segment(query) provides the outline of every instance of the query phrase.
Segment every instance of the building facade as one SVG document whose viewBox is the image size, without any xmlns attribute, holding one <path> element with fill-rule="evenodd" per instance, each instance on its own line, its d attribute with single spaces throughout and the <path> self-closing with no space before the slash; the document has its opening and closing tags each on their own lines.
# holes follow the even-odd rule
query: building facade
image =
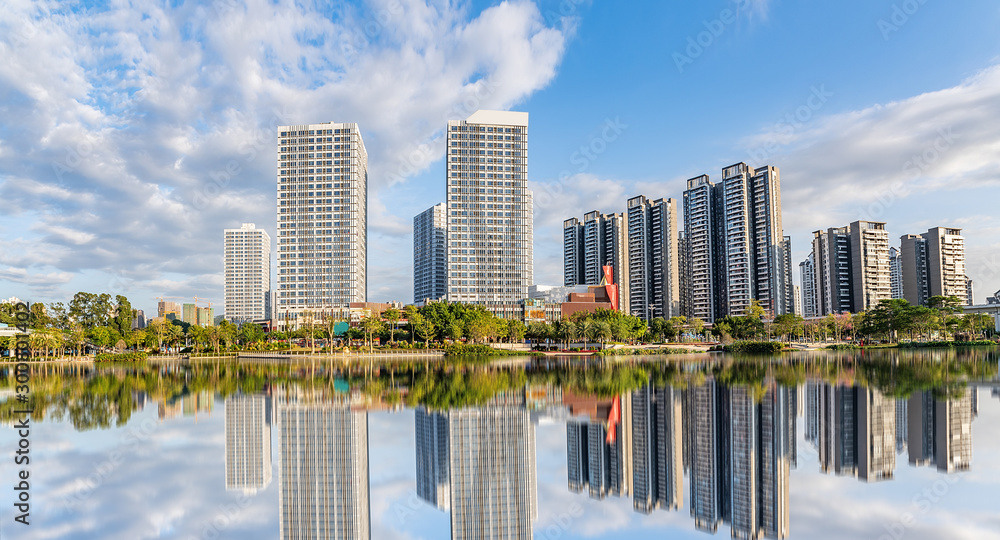
<svg viewBox="0 0 1000 540">
<path fill-rule="evenodd" d="M 367 241 L 368 155 L 357 123 L 330 123 L 278 126 L 277 217 L 277 304 L 279 327 L 291 313 L 367 301 Z"/>
<path fill-rule="evenodd" d="M 891 299 L 891 286 L 889 262 L 889 238 L 884 222 L 858 221 L 849 224 L 853 283 L 853 311 L 867 311 L 879 304 L 880 300 Z"/>
<path fill-rule="evenodd" d="M 259 229 L 252 223 L 243 223 L 239 229 L 224 229 L 225 294 L 224 298 L 226 319 L 235 324 L 266 318 L 266 298 L 271 286 L 271 247 L 270 238 L 265 230 Z M 194 323 L 187 320 L 187 305 L 185 305 L 185 321 Z"/>
<path fill-rule="evenodd" d="M 528 141 L 527 137 L 528 113 L 479 110 L 463 121 L 449 121 L 447 128 L 447 256 L 448 266 L 447 297 L 449 301 L 490 305 L 514 303 L 524 299 L 533 280 L 533 212 L 532 195 L 527 186 Z"/>
<path fill-rule="evenodd" d="M 687 276 L 687 287 L 685 291 L 687 309 L 683 315 L 690 318 L 698 318 L 708 322 L 714 321 L 716 317 L 716 297 L 718 273 L 717 266 L 717 236 L 716 228 L 719 221 L 716 209 L 715 185 L 710 181 L 708 175 L 702 175 L 697 177 L 687 180 L 687 190 L 683 193 L 685 245 L 686 251 L 684 272 Z"/>
<path fill-rule="evenodd" d="M 909 234 L 901 237 L 901 272 L 904 298 L 912 304 L 925 305 L 930 296 L 957 296 L 964 305 L 972 305 L 970 298 L 970 281 L 966 275 L 964 239 L 961 229 L 941 227 L 935 227 L 922 234 Z"/>
<path fill-rule="evenodd" d="M 904 298 L 903 288 L 902 265 L 902 259 L 899 248 L 893 247 L 889 247 L 889 254 L 890 280 L 891 298 L 896 299 L 900 299 Z"/>
<path fill-rule="evenodd" d="M 629 277 L 627 224 L 623 213 L 602 214 L 597 211 L 591 211 L 584 215 L 583 223 L 575 218 L 566 219 L 563 226 L 564 250 L 564 286 L 591 285 L 600 285 L 603 277 L 602 267 L 606 265 L 611 266 L 614 283 L 619 285 L 619 303 L 617 307 L 619 311 L 628 312 L 629 300 L 628 287 Z"/>
<path fill-rule="evenodd" d="M 414 303 L 430 300 L 440 300 L 447 295 L 447 261 L 446 254 L 447 232 L 447 212 L 445 203 L 439 203 L 414 217 L 413 226 Z"/>
<path fill-rule="evenodd" d="M 770 318 L 794 311 L 794 296 L 789 237 L 784 236 L 782 225 L 779 169 L 772 166 L 753 168 L 742 162 L 723 168 L 721 181 L 714 185 L 706 174 L 688 180 L 684 196 L 685 230 L 689 287 L 686 316 L 711 321 L 726 316 L 742 316 L 753 301 L 758 301 Z"/>
<path fill-rule="evenodd" d="M 676 200 L 670 199 L 659 199 L 651 201 L 641 195 L 629 199 L 627 204 L 628 268 L 628 278 L 629 314 L 648 320 L 659 317 L 667 319 L 680 315 L 679 256 L 677 252 L 678 240 Z"/>
</svg>

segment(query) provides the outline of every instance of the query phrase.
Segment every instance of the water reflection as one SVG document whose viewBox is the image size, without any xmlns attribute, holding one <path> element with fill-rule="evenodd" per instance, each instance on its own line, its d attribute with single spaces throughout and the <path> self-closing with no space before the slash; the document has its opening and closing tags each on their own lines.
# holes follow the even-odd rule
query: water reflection
<svg viewBox="0 0 1000 540">
<path fill-rule="evenodd" d="M 350 402 L 340 402 L 303 390 L 284 391 L 280 388 L 276 394 L 276 424 L 279 446 L 279 527 L 281 540 L 324 539 L 371 539 L 368 446 L 368 411 L 352 409 Z"/>
<path fill-rule="evenodd" d="M 215 397 L 222 396 L 224 488 L 246 494 L 277 490 L 277 527 L 280 539 L 371 538 L 373 534 L 368 427 L 370 410 L 413 411 L 414 491 L 430 513 L 446 512 L 452 539 L 530 539 L 540 530 L 536 432 L 539 421 L 565 429 L 566 492 L 596 505 L 630 505 L 637 520 L 656 520 L 646 515 L 668 511 L 695 529 L 713 534 L 726 527 L 735 538 L 790 538 L 792 472 L 799 466 L 797 418 L 802 417 L 806 453 L 815 453 L 820 474 L 871 483 L 895 481 L 900 467 L 930 467 L 948 475 L 972 468 L 972 425 L 979 412 L 977 385 L 988 384 L 997 399 L 995 355 L 941 363 L 934 355 L 872 356 L 828 354 L 769 365 L 736 361 L 578 366 L 536 365 L 524 370 L 476 366 L 432 371 L 418 365 L 372 374 L 320 366 L 152 366 L 144 368 L 95 368 L 71 375 L 57 370 L 33 372 L 35 409 L 55 420 L 66 419 L 81 431 L 124 424 L 131 413 L 154 403 L 160 420 L 196 421 L 216 414 Z M 272 489 L 272 466 L 277 470 L 277 481 Z M 0 404 L 4 416 L 11 403 Z"/>
</svg>

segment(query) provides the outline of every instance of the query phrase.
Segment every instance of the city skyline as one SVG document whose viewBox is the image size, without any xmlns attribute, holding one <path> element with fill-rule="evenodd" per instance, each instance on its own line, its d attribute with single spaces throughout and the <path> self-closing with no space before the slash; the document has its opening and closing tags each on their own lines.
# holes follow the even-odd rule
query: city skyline
<svg viewBox="0 0 1000 540">
<path fill-rule="evenodd" d="M 756 0 L 676 7 L 647 3 L 640 19 L 630 10 L 570 1 L 563 12 L 548 3 L 473 4 L 426 9 L 357 5 L 338 13 L 260 4 L 238 9 L 146 8 L 117 19 L 115 6 L 69 11 L 63 21 L 29 3 L 12 5 L 0 20 L 14 28 L 3 40 L 12 60 L 0 72 L 11 120 L 0 138 L 0 194 L 11 211 L 1 218 L 0 289 L 33 301 L 62 301 L 80 289 L 124 294 L 149 313 L 156 296 L 197 295 L 222 305 L 221 238 L 212 233 L 242 222 L 271 223 L 277 126 L 328 120 L 359 122 L 371 152 L 369 296 L 370 301 L 403 300 L 411 297 L 411 217 L 443 199 L 445 124 L 483 109 L 525 111 L 533 116 L 529 187 L 535 192 L 534 283 L 555 285 L 561 281 L 561 221 L 586 211 L 616 212 L 630 196 L 680 197 L 686 177 L 725 166 L 734 154 L 754 163 L 776 163 L 783 169 L 784 233 L 792 238 L 793 262 L 805 259 L 812 230 L 860 220 L 885 222 L 891 238 L 936 226 L 964 229 L 967 273 L 976 283 L 977 304 L 1000 287 L 998 228 L 991 201 L 998 188 L 991 146 L 1000 134 L 987 119 L 998 101 L 997 45 L 988 37 L 1000 14 L 988 1 L 959 11 L 924 3 L 899 26 L 890 7 L 859 2 L 814 8 Z M 753 80 L 760 67 L 756 58 L 776 68 L 770 84 L 743 87 L 735 100 L 730 79 Z M 152 23 L 201 31 L 172 34 L 154 32 Z M 859 51 L 864 61 L 845 64 L 835 50 Z M 177 50 L 197 52 L 186 65 L 169 62 Z M 266 32 L 251 23 L 256 18 L 283 22 Z M 65 66 L 74 76 L 59 78 L 42 66 Z M 631 58 L 644 58 L 663 69 L 639 69 Z M 402 43 L 424 52 L 404 60 Z M 818 31 L 832 23 L 844 29 L 833 36 Z M 475 41 L 485 31 L 498 39 Z M 364 82 L 372 92 L 355 91 Z"/>
</svg>

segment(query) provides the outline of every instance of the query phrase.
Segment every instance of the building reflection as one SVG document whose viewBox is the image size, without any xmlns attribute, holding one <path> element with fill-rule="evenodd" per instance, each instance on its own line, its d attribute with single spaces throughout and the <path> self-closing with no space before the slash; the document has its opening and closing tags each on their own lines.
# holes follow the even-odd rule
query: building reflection
<svg viewBox="0 0 1000 540">
<path fill-rule="evenodd" d="M 371 538 L 368 447 L 368 411 L 353 409 L 350 402 L 303 392 L 283 392 L 279 390 L 275 398 L 275 412 L 279 446 L 279 527 L 281 540 L 320 539 L 366 539 Z"/>
<path fill-rule="evenodd" d="M 271 438 L 271 397 L 264 395 L 233 394 L 224 400 L 225 418 L 225 486 L 227 490 L 241 490 L 245 493 L 251 494 L 268 486 L 272 479 Z"/>
<path fill-rule="evenodd" d="M 809 382 L 807 386 L 806 438 L 818 451 L 821 472 L 857 477 L 863 481 L 892 480 L 896 464 L 896 455 L 905 451 L 910 466 L 933 466 L 945 473 L 967 470 L 971 466 L 972 438 L 971 426 L 975 413 L 976 389 L 971 386 L 955 390 L 951 395 L 939 397 L 932 391 L 915 391 L 906 399 L 889 398 L 877 390 L 856 385 Z"/>
<path fill-rule="evenodd" d="M 956 396 L 945 399 L 936 398 L 931 391 L 919 391 L 912 394 L 908 402 L 908 440 L 910 464 L 916 466 L 935 466 L 940 471 L 946 473 L 967 470 L 971 467 L 972 447 L 973 396 L 976 388 L 967 387 L 957 392 Z"/>
<path fill-rule="evenodd" d="M 535 441 L 535 426 L 526 404 L 540 395 L 529 390 L 500 393 L 483 407 L 472 407 L 436 412 L 420 408 L 415 411 L 416 475 L 418 496 L 430 504 L 451 513 L 451 536 L 453 540 L 528 539 L 533 538 L 533 523 L 537 518 L 537 499 Z M 546 402 L 533 404 L 544 410 L 551 404 Z"/>
<path fill-rule="evenodd" d="M 630 410 L 616 424 L 615 399 L 587 408 L 581 399 L 568 405 L 592 413 L 572 418 L 566 425 L 568 486 L 572 492 L 582 492 L 586 487 L 595 499 L 601 493 L 607 477 L 603 471 L 594 473 L 625 437 L 605 438 L 607 430 L 614 428 L 630 434 L 631 446 L 633 510 L 647 514 L 657 509 L 676 510 L 683 506 L 683 475 L 685 468 L 689 474 L 690 512 L 697 529 L 714 534 L 722 523 L 730 523 L 732 536 L 739 538 L 786 538 L 789 530 L 789 472 L 796 452 L 794 423 L 798 410 L 798 394 L 771 381 L 764 388 L 723 385 L 710 378 L 702 384 L 682 389 L 669 386 L 648 385 L 616 399 L 631 403 Z M 607 490 L 609 494 L 624 496 L 628 493 Z"/>
</svg>

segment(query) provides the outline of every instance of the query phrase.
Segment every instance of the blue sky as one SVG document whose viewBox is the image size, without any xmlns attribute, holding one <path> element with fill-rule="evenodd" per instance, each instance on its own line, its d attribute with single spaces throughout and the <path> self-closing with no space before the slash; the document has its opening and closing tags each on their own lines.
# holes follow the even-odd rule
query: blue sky
<svg viewBox="0 0 1000 540">
<path fill-rule="evenodd" d="M 274 1 L 61 3 L 11 0 L 0 15 L 0 206 L 0 295 L 45 302 L 67 300 L 78 290 L 126 294 L 139 309 L 154 310 L 156 296 L 206 297 L 222 305 L 222 229 L 251 221 L 275 235 L 275 126 L 282 123 L 359 122 L 370 155 L 369 300 L 412 299 L 412 216 L 444 199 L 444 173 L 440 140 L 447 120 L 463 118 L 479 107 L 529 112 L 529 175 L 535 191 L 535 282 L 561 284 L 561 221 L 591 210 L 622 211 L 628 196 L 681 197 L 684 179 L 705 173 L 717 178 L 722 167 L 739 161 L 781 168 L 784 230 L 792 236 L 795 264 L 807 256 L 812 231 L 866 218 L 886 221 L 892 239 L 940 225 L 963 227 L 977 302 L 1000 288 L 1000 223 L 995 208 L 1000 189 L 1000 125 L 990 120 L 1000 117 L 1000 5 L 984 0 L 953 5 L 933 0 L 816 2 L 812 1 L 610 2 L 606 1 L 458 2 L 383 0 L 345 4 Z"/>
</svg>

